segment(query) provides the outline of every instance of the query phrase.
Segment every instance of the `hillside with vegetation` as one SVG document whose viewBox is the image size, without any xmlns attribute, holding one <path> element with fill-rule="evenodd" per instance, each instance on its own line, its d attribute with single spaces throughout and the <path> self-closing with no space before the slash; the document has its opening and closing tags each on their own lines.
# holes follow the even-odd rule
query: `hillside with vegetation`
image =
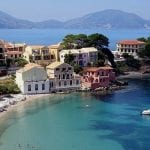
<svg viewBox="0 0 150 150">
<path fill-rule="evenodd" d="M 105 60 L 108 59 L 113 67 L 116 67 L 116 65 L 114 61 L 114 56 L 110 50 L 108 48 L 109 44 L 109 40 L 105 35 L 97 33 L 89 35 L 83 34 L 74 35 L 72 34 L 65 36 L 60 46 L 60 49 L 79 49 L 89 47 L 95 47 L 98 51 L 98 60 L 96 60 L 92 65 L 89 61 L 89 66 L 95 66 L 97 67 L 104 66 Z M 65 57 L 65 62 L 71 64 L 73 66 L 74 66 L 76 72 L 78 73 L 82 68 L 74 64 L 74 56 L 71 54 L 67 54 Z"/>
</svg>

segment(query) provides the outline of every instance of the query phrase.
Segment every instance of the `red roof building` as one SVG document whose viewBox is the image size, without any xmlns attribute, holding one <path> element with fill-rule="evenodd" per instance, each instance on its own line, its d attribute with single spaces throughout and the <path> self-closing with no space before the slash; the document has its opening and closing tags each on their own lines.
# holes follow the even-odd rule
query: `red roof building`
<svg viewBox="0 0 150 150">
<path fill-rule="evenodd" d="M 145 48 L 145 42 L 140 41 L 136 40 L 121 40 L 123 41 L 119 41 L 117 44 L 117 50 L 120 55 L 125 54 L 123 53 L 128 53 L 130 55 L 135 56 L 133 57 L 138 58 L 138 53 L 141 49 Z"/>
</svg>

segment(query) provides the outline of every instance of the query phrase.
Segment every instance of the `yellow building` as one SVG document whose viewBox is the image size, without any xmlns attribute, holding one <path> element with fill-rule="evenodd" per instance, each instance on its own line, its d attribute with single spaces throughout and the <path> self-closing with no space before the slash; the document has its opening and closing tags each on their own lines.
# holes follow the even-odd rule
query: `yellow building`
<svg viewBox="0 0 150 150">
<path fill-rule="evenodd" d="M 33 45 L 31 46 L 32 45 L 28 46 L 25 48 L 25 51 L 23 55 L 25 59 L 29 62 L 33 62 L 38 64 L 46 66 L 47 65 L 54 61 L 53 56 L 52 54 L 51 56 L 51 53 L 49 49 L 49 47 L 42 45 Z"/>
<path fill-rule="evenodd" d="M 50 45 L 49 48 L 51 54 L 54 60 L 59 61 L 59 48 L 60 44 L 55 44 L 57 45 Z"/>
</svg>

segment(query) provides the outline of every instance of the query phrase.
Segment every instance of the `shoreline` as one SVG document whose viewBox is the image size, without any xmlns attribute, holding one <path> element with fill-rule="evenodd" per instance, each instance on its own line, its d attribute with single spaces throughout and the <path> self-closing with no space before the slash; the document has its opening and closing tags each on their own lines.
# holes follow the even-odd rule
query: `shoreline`
<svg viewBox="0 0 150 150">
<path fill-rule="evenodd" d="M 51 95 L 52 94 L 40 94 L 36 95 L 24 95 L 26 98 L 26 100 L 22 100 L 17 102 L 17 103 L 13 105 L 9 105 L 6 109 L 6 111 L 0 112 L 0 118 L 1 120 L 5 118 L 7 114 L 8 114 L 12 111 L 24 105 L 28 105 L 29 103 L 35 101 L 33 100 L 37 100 L 43 97 L 47 97 Z"/>
<path fill-rule="evenodd" d="M 22 99 L 19 101 L 15 101 L 18 102 L 13 105 L 9 105 L 6 109 L 6 111 L 0 112 L 0 118 L 1 120 L 5 118 L 7 115 L 8 114 L 12 111 L 24 105 L 28 105 L 29 103 L 39 99 L 39 100 L 43 97 L 47 97 L 53 94 L 51 93 L 47 94 L 39 94 L 27 95 L 19 94 L 22 95 Z M 144 74 L 143 74 L 140 72 L 128 72 L 128 74 L 126 75 L 121 75 L 116 78 L 117 80 L 124 79 L 146 79 L 150 78 L 150 73 Z M 16 96 L 18 95 L 16 94 L 14 94 L 14 99 L 15 97 Z M 24 100 L 23 101 L 23 96 L 26 99 Z M 104 92 L 106 91 L 99 91 L 103 93 Z M 111 90 L 115 90 L 117 89 L 113 89 Z"/>
<path fill-rule="evenodd" d="M 126 72 L 129 74 L 125 75 L 120 75 L 117 77 L 115 77 L 119 80 L 120 79 L 146 79 L 150 78 L 150 73 L 146 73 L 144 74 L 140 72 L 137 72 L 134 71 L 130 72 Z"/>
</svg>

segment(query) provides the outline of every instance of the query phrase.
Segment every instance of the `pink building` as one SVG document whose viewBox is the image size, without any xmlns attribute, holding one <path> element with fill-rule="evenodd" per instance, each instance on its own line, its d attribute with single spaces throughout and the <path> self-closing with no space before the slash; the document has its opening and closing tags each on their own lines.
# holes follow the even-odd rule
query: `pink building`
<svg viewBox="0 0 150 150">
<path fill-rule="evenodd" d="M 111 81 L 115 80 L 115 72 L 113 72 L 113 68 L 109 67 L 87 67 L 89 68 L 85 68 L 83 73 L 82 80 L 82 87 L 84 88 L 95 89 L 101 87 L 108 87 Z"/>
</svg>

